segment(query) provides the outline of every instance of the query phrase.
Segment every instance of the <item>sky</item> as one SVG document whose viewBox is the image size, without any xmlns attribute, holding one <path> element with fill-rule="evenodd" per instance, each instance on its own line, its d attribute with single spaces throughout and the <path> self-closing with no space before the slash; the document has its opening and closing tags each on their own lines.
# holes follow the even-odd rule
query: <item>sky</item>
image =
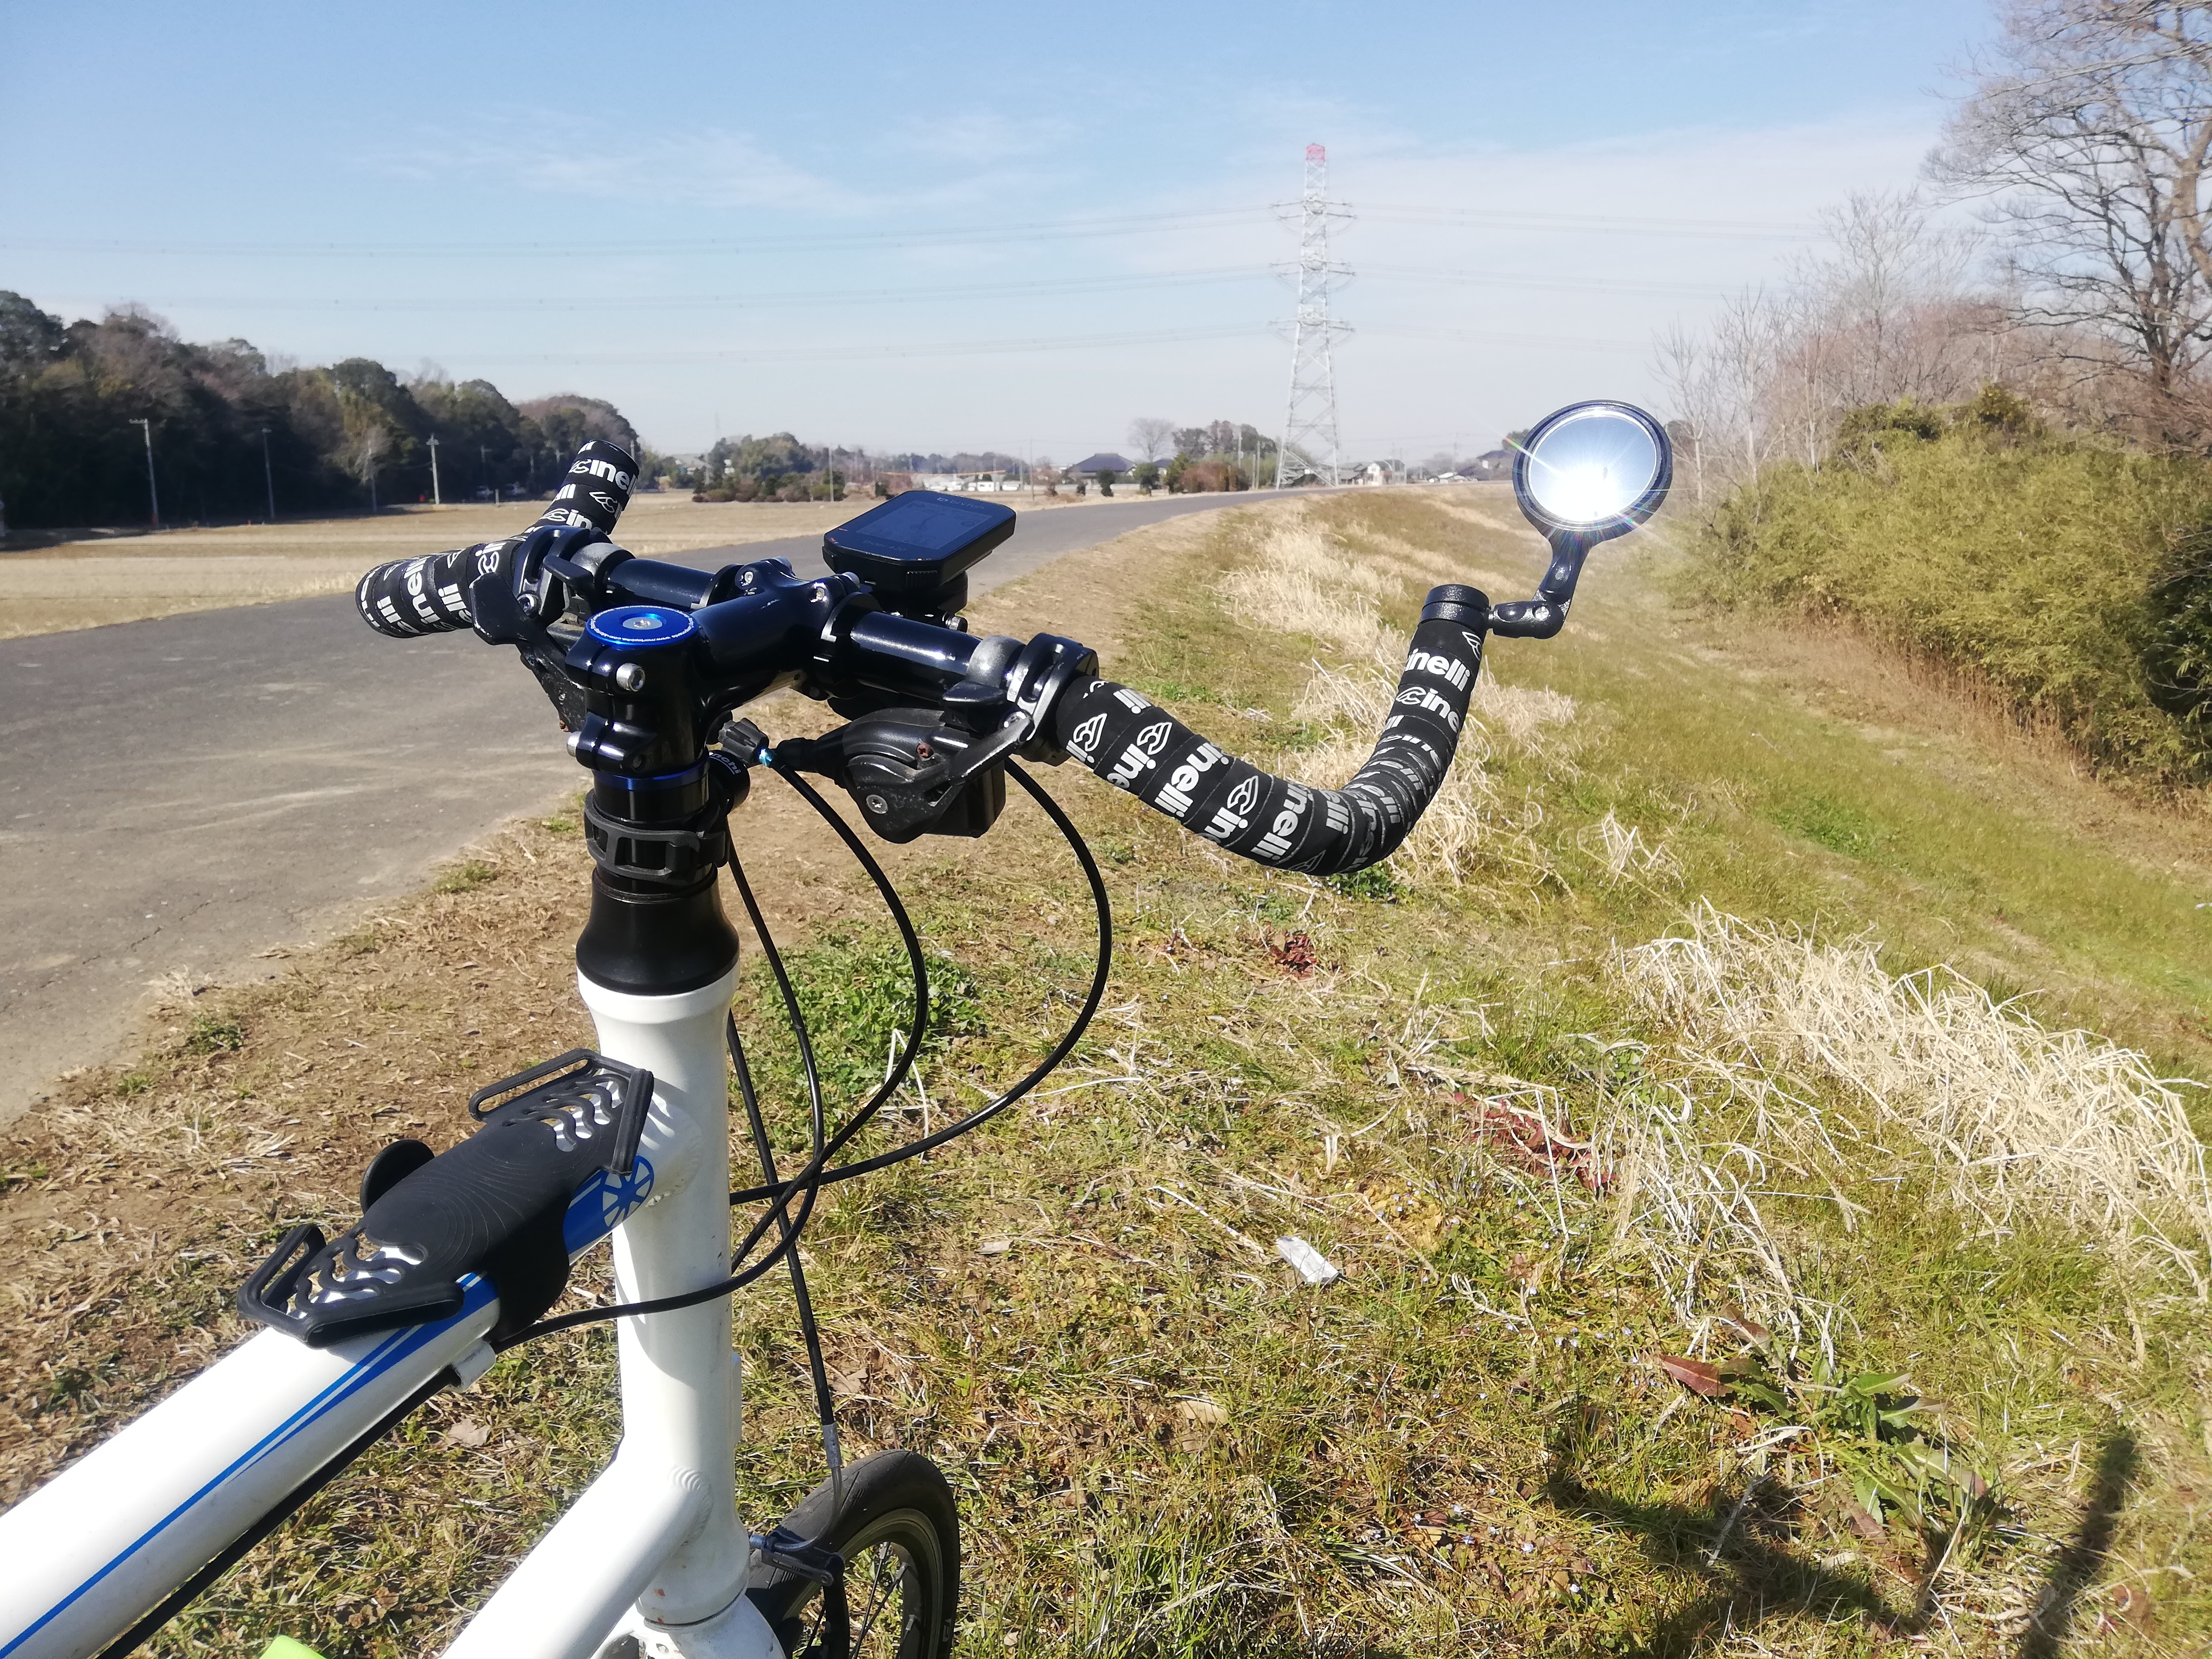
<svg viewBox="0 0 2212 1659">
<path fill-rule="evenodd" d="M 1133 416 L 1281 427 L 1290 364 L 1291 223 L 1307 143 L 1327 146 L 1333 256 L 1354 273 L 1332 298 L 1342 448 L 1346 458 L 1473 452 L 1577 397 L 1619 396 L 1664 406 L 1651 342 L 1816 245 L 1820 213 L 1853 191 L 1909 188 L 1957 90 L 1955 66 L 1992 28 L 1987 0 L 1585 0 L 1574 7 L 1494 3 L 1181 7 L 608 5 L 131 5 L 0 0 L 0 283 L 70 319 L 137 302 L 194 340 L 236 337 L 304 364 L 372 356 L 400 372 L 489 378 L 516 399 L 568 391 L 610 398 L 661 450 L 700 450 L 719 435 L 790 429 L 809 442 L 1073 458 L 1126 444 Z"/>
</svg>

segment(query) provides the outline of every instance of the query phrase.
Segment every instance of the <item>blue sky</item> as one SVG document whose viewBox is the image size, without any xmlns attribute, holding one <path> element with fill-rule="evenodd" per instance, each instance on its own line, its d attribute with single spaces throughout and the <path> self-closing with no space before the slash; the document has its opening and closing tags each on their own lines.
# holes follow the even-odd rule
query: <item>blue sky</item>
<svg viewBox="0 0 2212 1659">
<path fill-rule="evenodd" d="M 1355 211 L 1335 250 L 1360 273 L 1336 301 L 1357 330 L 1337 354 L 1345 448 L 1360 455 L 1475 447 L 1575 396 L 1656 398 L 1650 336 L 1778 271 L 1822 208 L 1850 190 L 1905 187 L 1942 118 L 1948 70 L 1990 26 L 1984 0 L 1402 4 L 1217 8 L 603 6 L 43 6 L 0 0 L 0 283 L 73 317 L 137 301 L 195 338 L 238 335 L 304 362 L 356 355 L 492 379 L 518 398 L 568 389 L 612 398 L 662 447 L 697 448 L 721 433 L 790 428 L 815 441 L 1073 454 L 1120 443 L 1133 415 L 1279 423 L 1289 349 L 1267 326 L 1290 308 L 1273 265 L 1294 249 L 1268 205 L 1295 194 L 1305 143 L 1329 146 L 1332 191 Z"/>
</svg>

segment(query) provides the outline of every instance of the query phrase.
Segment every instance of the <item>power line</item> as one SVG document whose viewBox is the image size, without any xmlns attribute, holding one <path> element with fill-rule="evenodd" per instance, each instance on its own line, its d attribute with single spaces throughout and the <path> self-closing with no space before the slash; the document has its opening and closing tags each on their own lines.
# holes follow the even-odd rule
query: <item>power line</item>
<svg viewBox="0 0 2212 1659">
<path fill-rule="evenodd" d="M 646 364 L 702 362 L 781 362 L 1024 354 L 1265 337 L 1270 331 L 1261 325 L 1243 325 L 1121 334 L 974 341 L 954 341 L 918 344 L 853 344 L 825 347 L 702 349 L 659 351 L 495 354 L 453 354 L 454 360 L 481 363 Z"/>
<path fill-rule="evenodd" d="M 1816 225 L 1788 222 L 1711 220 L 1598 214 L 1559 214 L 1508 210 L 1459 209 L 1428 204 L 1381 204 L 1361 206 L 1362 217 L 1380 222 L 1475 228 L 1595 231 L 1618 235 L 1796 240 L 1818 232 Z"/>
<path fill-rule="evenodd" d="M 1127 235 L 1133 232 L 1194 230 L 1266 220 L 1273 208 L 1258 204 L 1224 209 L 1108 216 L 931 229 L 829 232 L 757 237 L 624 240 L 609 243 L 540 242 L 139 241 L 125 239 L 0 237 L 0 251 L 272 258 L 609 258 L 664 253 L 775 252 L 814 248 L 975 246 Z M 1361 208 L 1362 216 L 1375 222 L 1455 227 L 1601 232 L 1617 235 L 1793 240 L 1817 233 L 1817 226 L 1793 222 L 1743 221 L 1591 213 L 1573 214 L 1384 203 Z"/>
<path fill-rule="evenodd" d="M 605 258 L 651 253 L 775 252 L 808 248 L 961 246 L 1128 235 L 1132 231 L 1199 229 L 1248 220 L 1259 222 L 1273 211 L 1264 204 L 1237 208 L 1171 213 L 1129 214 L 939 229 L 837 232 L 773 236 L 666 240 L 638 240 L 592 244 L 508 241 L 488 243 L 233 242 L 143 242 L 116 239 L 0 238 L 0 251 L 346 258 L 558 256 Z"/>
<path fill-rule="evenodd" d="M 496 298 L 415 300 L 224 296 L 171 296 L 157 301 L 162 307 L 252 307 L 273 311 L 331 313 L 472 313 L 785 309 L 842 306 L 860 301 L 925 304 L 947 300 L 1139 290 L 1255 280 L 1272 274 L 1267 266 L 1233 266 L 1109 276 L 1027 279 L 921 289 L 902 286 L 874 289 L 784 290 L 757 295 L 668 295 L 646 298 L 632 294 L 600 297 L 507 295 Z"/>
</svg>

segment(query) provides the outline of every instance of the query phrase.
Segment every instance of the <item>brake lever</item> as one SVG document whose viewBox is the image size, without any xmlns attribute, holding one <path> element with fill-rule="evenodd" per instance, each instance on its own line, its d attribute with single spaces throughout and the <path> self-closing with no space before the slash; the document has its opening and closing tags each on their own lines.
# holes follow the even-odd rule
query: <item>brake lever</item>
<svg viewBox="0 0 2212 1659">
<path fill-rule="evenodd" d="M 575 732 L 588 712 L 582 690 L 565 672 L 566 647 L 540 622 L 514 591 L 514 585 L 504 573 L 495 571 L 478 576 L 470 587 L 470 612 L 476 633 L 490 644 L 513 644 L 553 704 L 562 731 Z"/>
</svg>

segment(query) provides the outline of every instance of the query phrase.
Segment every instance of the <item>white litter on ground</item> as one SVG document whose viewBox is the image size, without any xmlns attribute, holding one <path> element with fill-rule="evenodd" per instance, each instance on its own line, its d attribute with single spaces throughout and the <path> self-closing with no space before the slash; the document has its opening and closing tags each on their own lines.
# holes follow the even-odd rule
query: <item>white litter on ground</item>
<svg viewBox="0 0 2212 1659">
<path fill-rule="evenodd" d="M 1277 1237 L 1274 1247 L 1285 1261 L 1294 1268 L 1309 1285 L 1321 1286 L 1332 1283 L 1341 1276 L 1339 1269 L 1304 1239 L 1294 1236 Z"/>
</svg>

